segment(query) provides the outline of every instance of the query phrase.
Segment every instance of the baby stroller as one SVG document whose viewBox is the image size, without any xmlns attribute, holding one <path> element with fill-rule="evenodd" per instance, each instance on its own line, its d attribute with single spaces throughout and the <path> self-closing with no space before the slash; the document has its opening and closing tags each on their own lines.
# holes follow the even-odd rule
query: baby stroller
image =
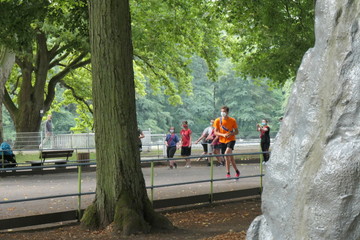
<svg viewBox="0 0 360 240">
<path fill-rule="evenodd" d="M 0 168 L 12 168 L 17 166 L 17 163 L 14 155 L 10 145 L 8 143 L 4 142 L 0 145 Z M 4 160 L 1 159 L 5 158 L 4 159 Z M 3 164 L 4 162 L 4 166 Z"/>
</svg>

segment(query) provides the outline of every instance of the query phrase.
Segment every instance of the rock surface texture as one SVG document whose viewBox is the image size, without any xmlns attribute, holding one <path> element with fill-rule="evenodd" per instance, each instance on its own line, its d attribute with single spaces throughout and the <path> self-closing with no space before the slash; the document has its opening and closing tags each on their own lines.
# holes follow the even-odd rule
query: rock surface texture
<svg viewBox="0 0 360 240">
<path fill-rule="evenodd" d="M 280 131 L 275 143 L 269 163 L 266 167 L 262 205 L 263 214 L 255 219 L 248 230 L 247 239 L 252 240 L 313 239 L 356 240 L 360 240 L 360 0 L 317 0 L 315 26 L 316 42 L 314 47 L 305 54 L 296 79 Z"/>
</svg>

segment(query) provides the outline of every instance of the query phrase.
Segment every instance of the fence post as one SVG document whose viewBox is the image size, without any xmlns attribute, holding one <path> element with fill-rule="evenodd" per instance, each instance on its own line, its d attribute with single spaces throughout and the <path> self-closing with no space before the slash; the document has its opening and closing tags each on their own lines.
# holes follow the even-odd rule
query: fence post
<svg viewBox="0 0 360 240">
<path fill-rule="evenodd" d="M 43 142 L 43 133 L 41 130 L 40 135 L 40 144 L 42 147 L 40 148 L 43 148 L 42 144 Z"/>
<path fill-rule="evenodd" d="M 213 161 L 212 157 L 207 158 L 210 160 L 210 203 L 213 203 Z"/>
<path fill-rule="evenodd" d="M 153 197 L 154 187 L 153 189 L 154 183 L 154 163 L 155 162 L 151 161 L 151 187 L 150 200 L 152 204 L 153 202 Z"/>
<path fill-rule="evenodd" d="M 260 194 L 262 193 L 263 187 L 263 155 L 261 152 L 260 157 L 260 162 L 259 160 L 260 164 Z"/>
<path fill-rule="evenodd" d="M 81 183 L 82 175 L 81 177 L 82 173 L 82 166 L 80 165 L 78 165 L 78 221 L 80 221 L 82 216 L 81 215 Z"/>
<path fill-rule="evenodd" d="M 157 154 L 158 156 L 156 157 L 160 158 L 160 146 L 158 142 L 157 147 Z"/>
<path fill-rule="evenodd" d="M 80 163 L 88 163 L 90 160 L 90 154 L 87 152 L 81 152 L 77 153 L 77 162 Z M 90 165 L 85 165 L 82 167 L 90 167 Z"/>
<path fill-rule="evenodd" d="M 4 156 L 4 151 L 2 151 L 2 168 L 4 168 L 4 161 L 5 163 Z"/>
</svg>

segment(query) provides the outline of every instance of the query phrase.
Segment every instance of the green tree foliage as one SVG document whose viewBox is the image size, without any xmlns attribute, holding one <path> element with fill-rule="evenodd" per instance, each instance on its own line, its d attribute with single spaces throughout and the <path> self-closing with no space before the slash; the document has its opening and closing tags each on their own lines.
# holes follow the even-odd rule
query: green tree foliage
<svg viewBox="0 0 360 240">
<path fill-rule="evenodd" d="M 85 65 L 81 61 L 88 51 L 88 22 L 86 1 L 65 1 L 10 0 L 2 1 L 0 7 L 2 16 L 0 23 L 3 27 L 0 31 L 0 43 L 10 47 L 16 51 L 18 68 L 8 84 L 5 103 L 15 123 L 17 131 L 36 131 L 40 120 L 38 115 L 39 109 L 49 110 L 53 100 L 55 86 L 63 81 L 64 77 L 76 68 Z M 222 25 L 214 15 L 217 6 L 204 0 L 193 2 L 183 0 L 171 1 L 135 1 L 131 1 L 134 51 L 134 59 L 135 79 L 139 93 L 143 92 L 145 82 L 150 82 L 150 86 L 155 92 L 160 90 L 168 96 L 168 100 L 173 104 L 181 103 L 180 94 L 189 94 L 191 90 L 191 76 L 187 66 L 190 62 L 190 56 L 196 54 L 204 58 L 209 66 L 208 74 L 212 79 L 216 79 L 216 61 L 219 51 L 218 45 L 220 41 L 219 34 Z M 81 90 L 82 85 L 75 80 L 61 83 L 74 94 Z M 33 101 L 31 97 L 34 88 L 38 99 L 33 102 L 33 113 L 21 109 L 27 104 L 23 101 Z M 18 119 L 24 119 L 24 114 L 31 115 L 33 126 L 30 126 Z M 84 108 L 91 112 L 91 107 L 86 106 L 87 102 L 84 96 Z M 88 124 L 81 128 L 89 128 Z M 27 82 L 25 88 L 23 82 Z M 45 89 L 40 92 L 39 88 Z"/>
<path fill-rule="evenodd" d="M 245 76 L 251 76 L 254 78 L 265 77 L 271 79 L 273 84 L 278 85 L 282 85 L 289 79 L 294 77 L 304 54 L 314 43 L 314 0 L 286 0 L 282 1 L 264 0 L 253 0 L 251 1 L 216 1 L 218 5 L 220 14 L 226 17 L 228 23 L 225 27 L 227 35 L 223 38 L 227 43 L 223 45 L 226 55 L 231 56 L 237 64 L 238 70 Z"/>
<path fill-rule="evenodd" d="M 230 108 L 230 115 L 237 119 L 240 132 L 240 137 L 252 137 L 257 134 L 255 130 L 255 125 L 263 119 L 268 119 L 273 128 L 272 128 L 274 132 L 278 129 L 277 120 L 283 113 L 283 103 L 285 99 L 282 89 L 270 88 L 269 85 L 269 81 L 266 79 L 258 79 L 254 80 L 249 78 L 245 79 L 237 75 L 234 69 L 234 65 L 227 60 L 225 60 L 224 64 L 221 64 L 222 68 L 222 71 L 228 74 L 223 75 L 217 84 L 217 93 L 216 91 L 217 106 L 226 105 Z"/>
<path fill-rule="evenodd" d="M 75 115 L 74 122 L 76 123 L 71 126 L 70 130 L 75 133 L 84 132 L 90 132 L 94 130 L 93 119 L 93 112 L 92 89 L 92 85 L 91 70 L 86 68 L 80 68 L 75 71 L 73 71 L 64 78 L 60 85 L 67 90 L 63 91 L 62 98 L 64 100 L 59 102 L 59 105 L 63 106 L 64 105 L 70 108 L 74 109 Z"/>
<path fill-rule="evenodd" d="M 188 66 L 191 61 L 191 56 L 195 54 L 205 59 L 209 67 L 208 74 L 211 80 L 216 80 L 216 70 L 217 66 L 216 61 L 219 55 L 220 33 L 222 25 L 218 18 L 214 17 L 215 5 L 206 0 L 192 1 L 183 0 L 169 1 L 148 0 L 148 1 L 136 0 L 131 2 L 133 31 L 132 35 L 134 47 L 134 60 L 135 70 L 141 73 L 135 76 L 137 81 L 139 76 L 145 77 L 150 83 L 148 86 L 155 92 L 161 91 L 169 96 L 169 102 L 173 104 L 181 103 L 180 94 L 191 94 L 191 77 Z"/>
<path fill-rule="evenodd" d="M 150 89 L 145 96 L 138 96 L 137 103 L 138 124 L 142 129 L 146 129 L 150 128 L 153 132 L 164 133 L 170 126 L 174 126 L 179 132 L 181 123 L 184 119 L 188 121 L 192 130 L 196 136 L 199 136 L 203 129 L 209 125 L 209 119 L 220 117 L 220 110 L 221 106 L 226 105 L 230 107 L 230 115 L 238 120 L 240 132 L 240 137 L 253 137 L 258 135 L 255 129 L 255 125 L 265 118 L 269 120 L 274 132 L 278 129 L 277 119 L 283 114 L 283 104 L 285 96 L 282 90 L 269 88 L 267 79 L 259 79 L 256 81 L 249 79 L 243 79 L 237 75 L 234 66 L 228 58 L 218 62 L 220 75 L 219 81 L 213 82 L 208 79 L 206 75 L 207 69 L 206 64 L 201 58 L 195 57 L 190 65 L 194 77 L 193 84 L 193 93 L 189 96 L 182 96 L 183 101 L 183 105 L 173 106 L 168 103 L 165 96 L 160 94 L 155 94 Z"/>
<path fill-rule="evenodd" d="M 88 40 L 87 21 L 81 21 L 87 18 L 87 9 L 84 1 L 40 1 L 30 0 L 24 1 L 17 0 L 13 1 L 2 1 L 0 6 L 1 12 L 0 24 L 2 27 L 0 33 L 0 43 L 16 53 L 16 66 L 5 90 L 4 103 L 12 118 L 17 132 L 38 132 L 41 121 L 40 110 L 48 111 L 55 98 L 56 86 L 62 81 L 65 76 L 75 69 L 87 65 L 90 61 L 87 57 L 89 51 Z"/>
<path fill-rule="evenodd" d="M 139 123 L 146 128 L 151 126 L 158 131 L 174 120 L 169 120 L 173 114 L 167 100 L 173 105 L 184 104 L 179 106 L 176 125 L 183 119 L 192 119 L 195 110 L 199 119 L 208 119 L 218 112 L 218 91 L 217 84 L 207 80 L 218 81 L 218 60 L 221 48 L 225 56 L 231 56 L 238 72 L 242 74 L 239 79 L 234 71 L 231 78 L 226 74 L 219 74 L 222 81 L 220 89 L 225 81 L 234 78 L 239 80 L 251 77 L 256 82 L 260 79 L 268 79 L 267 84 L 281 85 L 288 79 L 294 76 L 303 54 L 313 43 L 313 2 L 308 0 L 275 2 L 271 1 L 188 1 L 184 0 L 168 1 L 145 1 L 135 0 L 131 1 L 134 54 L 134 65 L 136 88 L 140 109 L 147 109 L 146 105 L 155 106 L 167 113 L 160 122 L 151 120 L 158 117 L 140 116 Z M 46 36 L 46 49 L 58 53 L 50 64 L 43 93 L 37 92 L 36 96 L 44 96 L 44 101 L 36 100 L 42 104 L 29 109 L 50 109 L 54 93 L 55 85 L 60 84 L 68 89 L 64 94 L 64 102 L 57 102 L 52 105 L 53 110 L 59 109 L 57 105 L 75 103 L 77 107 L 76 127 L 71 130 L 78 132 L 92 130 L 92 108 L 90 74 L 85 71 L 67 68 L 79 56 L 88 51 L 87 14 L 87 6 L 85 1 L 66 1 L 10 0 L 1 2 L 0 12 L 2 16 L 0 22 L 4 27 L 0 29 L 0 43 L 16 49 L 18 68 L 13 71 L 12 79 L 7 86 L 8 97 L 6 106 L 14 119 L 18 112 L 30 115 L 26 110 L 22 111 L 17 109 L 21 104 L 25 110 L 26 104 L 18 102 L 22 99 L 30 100 L 33 93 L 23 87 L 24 77 L 31 77 L 32 87 L 37 86 L 39 54 L 39 36 Z M 141 102 L 145 94 L 150 95 L 163 92 L 166 96 L 158 95 L 159 99 L 145 98 L 151 102 Z M 200 97 L 206 103 L 210 102 L 209 106 L 199 104 L 199 108 L 190 110 Z M 192 63 L 194 54 L 206 61 Z M 30 75 L 24 74 L 27 70 L 26 66 L 32 66 Z M 202 85 L 203 89 L 194 91 L 193 87 Z M 27 97 L 20 97 L 21 92 L 28 92 Z M 207 121 L 193 123 L 199 125 L 205 125 Z M 55 77 L 56 81 L 50 81 Z"/>
</svg>

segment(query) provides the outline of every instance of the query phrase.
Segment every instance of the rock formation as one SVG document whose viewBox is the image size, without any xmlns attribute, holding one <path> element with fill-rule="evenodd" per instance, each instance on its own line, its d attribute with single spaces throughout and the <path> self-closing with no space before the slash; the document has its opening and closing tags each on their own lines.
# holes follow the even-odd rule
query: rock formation
<svg viewBox="0 0 360 240">
<path fill-rule="evenodd" d="M 280 132 L 276 140 L 269 163 L 266 167 L 266 173 L 262 198 L 262 205 L 263 215 L 256 218 L 253 222 L 248 231 L 247 239 L 276 240 L 288 239 L 293 240 L 299 239 L 354 240 L 360 240 L 360 0 L 317 0 L 315 12 L 315 33 L 316 41 L 314 47 L 305 54 L 296 79 L 289 101 Z"/>
</svg>

